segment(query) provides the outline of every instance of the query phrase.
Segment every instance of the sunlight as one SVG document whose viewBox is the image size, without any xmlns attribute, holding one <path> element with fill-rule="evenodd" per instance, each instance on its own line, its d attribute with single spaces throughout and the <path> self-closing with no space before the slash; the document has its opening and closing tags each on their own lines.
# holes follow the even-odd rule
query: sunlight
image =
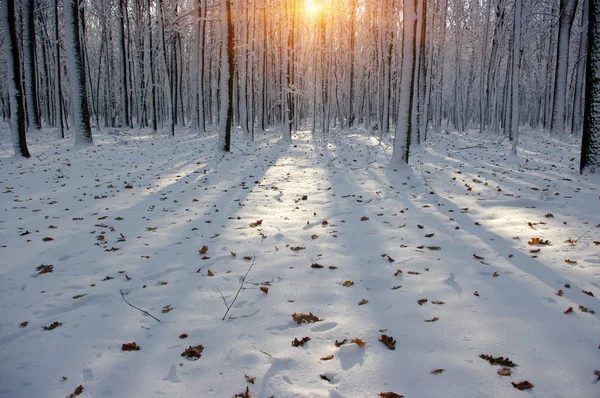
<svg viewBox="0 0 600 398">
<path fill-rule="evenodd" d="M 306 0 L 305 3 L 305 7 L 306 13 L 310 16 L 316 16 L 320 11 L 322 7 L 320 3 L 319 4 L 317 0 Z"/>
</svg>

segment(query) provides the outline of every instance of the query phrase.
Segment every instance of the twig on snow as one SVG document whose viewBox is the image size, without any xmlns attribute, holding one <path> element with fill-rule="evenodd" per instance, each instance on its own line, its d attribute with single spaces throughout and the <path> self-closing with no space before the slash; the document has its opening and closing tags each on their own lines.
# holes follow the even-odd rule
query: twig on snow
<svg viewBox="0 0 600 398">
<path fill-rule="evenodd" d="M 225 300 L 224 296 L 221 294 L 227 308 L 227 309 L 222 319 L 223 321 L 226 318 L 230 310 L 234 304 L 238 297 L 244 286 L 245 281 L 255 262 L 255 256 L 254 254 L 253 259 L 253 260 L 246 273 L 242 279 L 241 277 L 241 283 L 239 288 L 231 303 L 228 305 Z"/>
<path fill-rule="evenodd" d="M 121 288 L 120 291 L 120 292 L 123 299 L 128 305 L 136 309 L 149 316 L 153 318 L 160 323 L 162 322 L 157 318 L 148 312 L 137 307 L 128 302 L 125 298 L 125 294 L 123 292 Z"/>
</svg>

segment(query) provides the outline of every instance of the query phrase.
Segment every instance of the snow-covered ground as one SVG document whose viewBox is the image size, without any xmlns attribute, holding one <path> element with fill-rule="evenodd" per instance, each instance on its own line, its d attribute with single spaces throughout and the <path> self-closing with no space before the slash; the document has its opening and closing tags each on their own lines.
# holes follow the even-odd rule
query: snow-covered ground
<svg viewBox="0 0 600 398">
<path fill-rule="evenodd" d="M 236 394 L 260 397 L 373 397 L 384 391 L 411 397 L 600 397 L 600 384 L 593 372 L 600 368 L 599 296 L 600 292 L 600 181 L 578 175 L 579 143 L 554 141 L 541 132 L 523 131 L 518 157 L 509 156 L 509 144 L 496 137 L 467 133 L 433 134 L 424 146 L 413 151 L 410 170 L 387 168 L 391 148 L 358 131 L 332 133 L 328 140 L 300 131 L 289 146 L 268 133 L 252 146 L 236 137 L 234 152 L 217 160 L 214 137 L 201 137 L 185 132 L 173 138 L 136 131 L 107 130 L 95 135 L 96 147 L 73 149 L 71 140 L 55 141 L 55 132 L 44 131 L 30 136 L 31 160 L 13 157 L 7 128 L 3 128 L 0 150 L 0 398 L 62 397 L 81 392 L 81 397 L 231 397 Z M 481 354 L 508 358 L 517 365 L 508 377 L 496 373 L 504 367 L 479 358 Z M 187 347 L 202 345 L 201 357 L 193 362 L 181 356 Z M 316 315 L 318 322 L 297 324 L 292 314 Z M 535 387 L 521 392 L 510 384 L 528 380 Z M 379 341 L 383 334 L 395 339 L 395 351 Z M 135 342 L 141 350 L 123 351 L 123 344 Z M 293 339 L 311 338 L 303 346 L 293 347 Z M 527 244 L 535 237 L 548 244 Z"/>
</svg>

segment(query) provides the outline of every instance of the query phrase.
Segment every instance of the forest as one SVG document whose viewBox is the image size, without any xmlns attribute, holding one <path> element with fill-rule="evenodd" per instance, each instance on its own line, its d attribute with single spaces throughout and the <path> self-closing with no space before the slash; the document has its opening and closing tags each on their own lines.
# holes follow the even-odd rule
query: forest
<svg viewBox="0 0 600 398">
<path fill-rule="evenodd" d="M 18 104 L 10 104 L 10 92 L 22 91 L 23 113 L 16 109 L 15 138 L 24 119 L 23 129 L 59 128 L 61 137 L 66 129 L 86 137 L 79 141 L 91 141 L 91 128 L 115 127 L 175 131 L 184 127 L 202 133 L 213 128 L 220 131 L 222 149 L 229 150 L 231 129 L 239 127 L 249 141 L 268 128 L 280 128 L 284 137 L 291 137 L 292 132 L 307 129 L 328 134 L 330 129 L 360 126 L 381 137 L 391 134 L 397 137 L 392 162 L 407 162 L 411 143 L 418 144 L 432 131 L 478 129 L 507 137 L 516 148 L 519 128 L 541 129 L 556 138 L 583 134 L 581 169 L 598 163 L 597 122 L 584 129 L 585 103 L 590 104 L 589 115 L 597 111 L 597 103 L 586 92 L 586 69 L 594 83 L 594 55 L 591 50 L 597 28 L 594 1 L 586 0 L 301 0 L 67 0 L 4 0 L 4 47 L 19 51 L 3 51 L 1 111 L 5 121 Z M 14 73 L 21 87 L 11 90 L 9 74 Z M 14 47 L 9 47 L 11 36 L 14 32 Z"/>
<path fill-rule="evenodd" d="M 600 0 L 0 0 L 0 398 L 61 397 L 286 398 L 599 397 L 600 379 Z"/>
</svg>

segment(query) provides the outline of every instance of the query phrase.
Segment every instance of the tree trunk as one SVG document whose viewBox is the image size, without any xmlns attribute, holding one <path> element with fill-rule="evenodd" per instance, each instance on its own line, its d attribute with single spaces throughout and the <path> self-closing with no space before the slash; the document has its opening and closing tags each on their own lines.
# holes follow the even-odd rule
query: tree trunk
<svg viewBox="0 0 600 398">
<path fill-rule="evenodd" d="M 588 44 L 586 68 L 586 86 L 584 116 L 583 134 L 580 163 L 580 172 L 585 173 L 600 174 L 600 0 L 590 0 L 589 5 L 589 12 L 590 18 L 588 26 Z"/>
<path fill-rule="evenodd" d="M 73 127 L 75 130 L 75 144 L 93 144 L 88 104 L 86 85 L 86 76 L 82 53 L 82 49 L 79 30 L 79 0 L 64 0 L 64 14 L 66 38 L 66 46 L 68 50 L 69 60 L 69 69 L 71 85 L 71 94 L 73 106 Z"/>
<path fill-rule="evenodd" d="M 34 17 L 35 0 L 23 0 L 22 4 L 23 32 L 23 62 L 25 69 L 25 83 L 28 119 L 30 128 L 40 129 L 41 127 L 38 99 L 36 72 L 36 64 L 35 49 L 36 47 Z"/>
<path fill-rule="evenodd" d="M 60 127 L 60 138 L 65 138 L 63 118 L 62 89 L 61 66 L 61 55 L 60 49 L 61 49 L 59 37 L 59 29 L 58 6 L 58 0 L 54 0 L 54 11 L 53 15 L 54 19 L 54 36 L 56 56 L 55 70 L 56 76 L 55 101 L 56 101 L 56 118 Z"/>
<path fill-rule="evenodd" d="M 567 80 L 569 55 L 569 45 L 571 30 L 575 15 L 577 4 L 577 0 L 560 0 L 560 12 L 558 34 L 558 41 L 554 93 L 550 131 L 550 135 L 556 137 L 564 137 L 566 133 L 565 130 L 565 119 L 566 97 Z"/>
<path fill-rule="evenodd" d="M 512 99 L 511 125 L 512 139 L 512 152 L 515 156 L 517 152 L 518 135 L 519 109 L 519 87 L 520 65 L 521 28 L 521 18 L 522 0 L 515 0 L 514 13 L 514 35 L 513 44 L 512 67 L 511 95 Z"/>
<path fill-rule="evenodd" d="M 129 111 L 129 103 L 128 98 L 129 92 L 128 85 L 126 44 L 125 25 L 125 16 L 126 0 L 117 0 L 119 3 L 119 18 L 118 22 L 119 28 L 119 57 L 121 73 L 121 109 L 122 107 L 121 121 L 123 127 L 132 127 Z"/>
<path fill-rule="evenodd" d="M 221 88 L 221 98 L 219 140 L 219 149 L 227 152 L 231 152 L 231 134 L 233 123 L 233 90 L 234 68 L 234 51 L 233 28 L 231 10 L 231 0 L 221 0 L 221 13 L 223 34 L 222 38 L 221 57 L 221 69 L 222 71 L 220 84 Z"/>
<path fill-rule="evenodd" d="M 571 134 L 579 134 L 582 128 L 583 100 L 583 93 L 585 89 L 585 80 L 586 54 L 588 42 L 589 5 L 590 0 L 583 0 L 582 5 L 581 28 L 578 59 L 577 61 L 576 72 L 575 91 L 573 97 L 573 111 L 571 129 Z"/>
<path fill-rule="evenodd" d="M 12 134 L 12 139 L 15 155 L 19 154 L 26 158 L 30 157 L 26 141 L 25 110 L 22 86 L 20 72 L 20 60 L 17 33 L 16 28 L 15 7 L 14 0 L 2 0 L 2 24 L 7 39 L 5 46 L 6 51 L 8 84 L 11 113 L 10 121 Z"/>
</svg>

